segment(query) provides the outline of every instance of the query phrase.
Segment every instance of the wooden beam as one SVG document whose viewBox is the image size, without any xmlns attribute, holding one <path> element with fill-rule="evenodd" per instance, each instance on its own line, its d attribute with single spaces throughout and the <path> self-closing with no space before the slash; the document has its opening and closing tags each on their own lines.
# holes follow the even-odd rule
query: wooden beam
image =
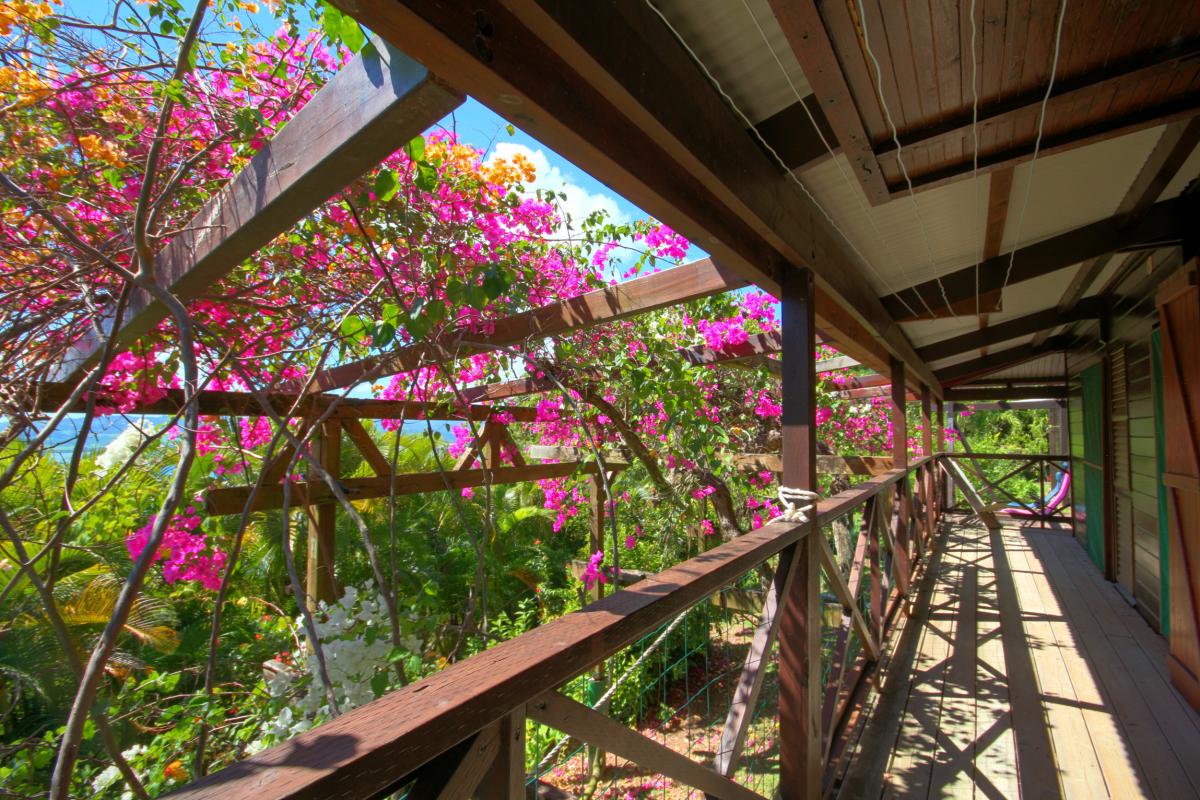
<svg viewBox="0 0 1200 800">
<path fill-rule="evenodd" d="M 946 399 L 960 402 L 993 401 L 1052 400 L 1062 400 L 1067 398 L 1067 390 L 1063 385 L 1049 386 L 999 387 L 950 387 L 946 393 Z"/>
<path fill-rule="evenodd" d="M 979 349 L 988 347 L 1057 327 L 1067 322 L 1098 318 L 1103 310 L 1103 303 L 1093 297 L 1064 312 L 1054 308 L 1036 312 L 970 333 L 948 338 L 931 344 L 919 347 L 917 353 L 930 363 Z"/>
<path fill-rule="evenodd" d="M 376 476 L 384 477 L 393 474 L 391 462 L 379 449 L 374 440 L 359 420 L 354 418 L 341 419 L 341 427 L 369 465 Z"/>
<path fill-rule="evenodd" d="M 821 689 L 821 619 L 819 539 L 824 535 L 814 525 L 812 534 L 781 554 L 780 559 L 790 561 L 793 574 L 782 601 L 779 640 L 779 738 L 780 788 L 786 797 L 819 800 L 821 793 L 822 770 Z M 807 269 L 784 271 L 781 285 L 783 361 L 782 390 L 782 467 L 781 486 L 815 491 L 817 487 L 815 316 L 814 275 Z M 902 365 L 899 378 L 903 386 L 904 377 Z"/>
<path fill-rule="evenodd" d="M 529 703 L 525 709 L 529 717 L 580 740 L 600 746 L 648 771 L 663 775 L 721 800 L 765 800 L 762 796 L 673 750 L 572 699 L 557 692 L 549 692 Z"/>
<path fill-rule="evenodd" d="M 453 491 L 486 485 L 500 485 L 566 477 L 576 474 L 593 474 L 597 468 L 594 463 L 553 463 L 491 469 L 466 469 L 441 472 L 401 473 L 388 477 L 340 478 L 338 482 L 344 495 L 351 501 L 443 491 Z M 283 507 L 283 486 L 261 486 L 255 494 L 253 486 L 211 488 L 204 493 L 205 512 L 210 515 L 240 514 L 253 492 L 254 496 L 251 511 L 258 511 Z M 295 504 L 319 506 L 334 504 L 339 502 L 326 482 L 314 482 L 292 484 L 292 494 Z M 614 472 L 629 465 L 619 462 L 607 462 L 606 467 Z"/>
<path fill-rule="evenodd" d="M 1125 225 L 1143 216 L 1154 204 L 1200 142 L 1200 117 L 1185 121 L 1177 121 L 1168 125 L 1117 208 L 1115 217 Z M 1103 254 L 1087 260 L 1079 267 L 1056 307 L 1061 312 L 1066 313 L 1080 301 L 1107 266 L 1112 254 Z M 1049 336 L 1049 330 L 1034 338 L 1034 344 L 1040 344 Z M 1129 254 L 1127 261 L 1137 257 L 1133 254 Z"/>
<path fill-rule="evenodd" d="M 479 800 L 525 800 L 526 794 L 525 777 L 526 714 L 524 704 L 502 718 L 498 723 L 498 751 L 491 768 L 479 787 Z"/>
<path fill-rule="evenodd" d="M 876 206 L 891 198 L 880 166 L 835 52 L 824 20 L 815 0 L 799 0 L 795 2 L 771 0 L 771 8 L 824 112 L 868 199 Z"/>
<path fill-rule="evenodd" d="M 821 329 L 835 339 L 841 351 L 879 368 L 889 352 L 902 358 L 914 373 L 914 381 L 937 382 L 916 356 L 904 334 L 874 296 L 849 249 L 808 198 L 757 145 L 683 47 L 650 6 L 639 0 L 616 0 L 600 14 L 589 4 L 557 0 L 480 0 L 470 15 L 436 0 L 336 0 L 349 13 L 456 85 L 470 87 L 471 95 L 681 233 L 767 291 L 778 294 L 781 265 L 806 265 L 818 271 Z M 854 325 L 840 324 L 835 308 L 850 317 Z M 884 359 L 864 360 L 877 348 L 884 349 Z"/>
<path fill-rule="evenodd" d="M 294 394 L 273 393 L 266 396 L 268 403 L 277 415 L 287 418 L 306 418 L 322 415 L 331 403 L 337 406 L 329 417 L 338 419 L 485 420 L 498 413 L 511 414 L 517 422 L 536 422 L 536 409 L 517 406 L 498 406 L 472 405 L 464 408 L 447 403 L 428 403 L 420 401 L 399 401 L 314 394 L 299 397 Z M 255 417 L 265 415 L 261 404 L 253 393 L 219 390 L 206 390 L 198 394 L 200 414 L 207 416 Z M 186 394 L 183 389 L 168 388 L 161 399 L 135 407 L 126 414 L 174 414 L 180 412 L 186 403 Z M 39 409 L 58 408 L 70 394 L 70 384 L 56 383 L 43 386 L 39 399 Z M 82 400 L 71 410 L 83 412 L 86 402 Z"/>
<path fill-rule="evenodd" d="M 558 386 L 549 378 L 527 377 L 500 383 L 466 387 L 461 390 L 464 399 L 470 403 L 474 403 L 542 393 L 558 390 Z"/>
<path fill-rule="evenodd" d="M 1015 254 L 1008 286 L 1041 276 L 1105 253 L 1109 253 L 1134 244 L 1178 242 L 1189 225 L 1193 224 L 1200 207 L 1195 198 L 1185 196 L 1155 204 L 1142 219 L 1122 227 L 1116 218 L 1104 219 L 1021 248 Z M 977 291 L 985 293 L 1001 289 L 1009 272 L 1009 253 L 981 262 L 978 268 L 971 266 L 941 276 L 941 286 L 933 279 L 884 297 L 884 306 L 902 320 L 925 318 L 908 312 L 901 297 L 915 308 L 920 305 L 919 296 L 941 297 L 943 288 L 950 304 L 973 302 Z M 973 309 L 961 313 L 975 314 Z"/>
<path fill-rule="evenodd" d="M 1188 40 L 1109 64 L 1096 71 L 1067 77 L 1056 82 L 1046 103 L 1047 118 L 1065 109 L 1081 104 L 1090 104 L 1093 98 L 1106 93 L 1123 90 L 1149 78 L 1178 71 L 1182 62 L 1200 55 L 1200 40 Z M 1014 121 L 1036 117 L 1046 96 L 1045 86 L 1038 86 L 1027 91 L 979 108 L 977 119 L 969 107 L 962 113 L 923 128 L 906 131 L 902 142 L 905 151 L 923 151 L 955 141 L 971 141 L 973 126 L 982 140 L 992 132 L 1008 126 L 1009 131 Z M 888 139 L 874 148 L 876 157 L 882 162 L 894 160 L 896 153 L 895 143 Z M 963 172 L 971 172 L 970 150 L 962 167 Z M 906 184 L 889 187 L 895 192 L 907 190 Z M 983 152 L 980 160 L 986 160 L 990 154 Z M 914 184 L 923 176 L 914 175 Z M 1063 141 L 1070 142 L 1070 131 Z M 1005 164 L 1005 168 L 1011 169 L 1012 164 Z"/>
<path fill-rule="evenodd" d="M 1030 343 L 991 353 L 987 356 L 948 366 L 938 371 L 941 380 L 949 386 L 986 375 L 990 373 L 1028 361 L 1048 353 L 1062 351 L 1071 344 L 1071 336 L 1051 338 L 1042 345 L 1035 346 Z"/>
<path fill-rule="evenodd" d="M 836 134 L 826 118 L 815 95 L 809 95 L 756 124 L 757 131 L 791 171 L 801 172 L 830 158 L 830 147 L 835 155 L 842 151 Z"/>
<path fill-rule="evenodd" d="M 437 800 L 463 800 L 472 796 L 487 772 L 491 767 L 500 749 L 500 723 L 496 722 L 486 727 L 476 736 L 467 752 L 437 794 Z"/>
<path fill-rule="evenodd" d="M 1009 202 L 1015 169 L 1010 167 L 993 172 L 989 179 L 989 189 L 988 206 L 983 245 L 980 260 L 985 261 L 1000 255 L 1003 237 L 1007 223 Z M 987 329 L 990 318 L 986 312 L 999 307 L 1001 300 L 1001 291 L 995 290 L 977 298 L 975 304 L 980 330 Z M 981 346 L 979 356 L 986 355 L 986 346 Z M 936 306 L 935 311 L 941 314 L 943 306 Z M 952 313 L 952 309 L 946 309 L 947 313 Z"/>
<path fill-rule="evenodd" d="M 227 185 L 205 203 L 198 213 L 155 257 L 154 280 L 185 303 L 207 291 L 251 255 L 405 143 L 457 108 L 464 98 L 411 58 L 381 41 L 374 40 L 375 47 L 345 64 Z M 143 289 L 134 290 L 117 338 L 118 350 L 125 348 L 167 316 L 165 308 Z M 56 380 L 72 383 L 98 359 L 103 342 L 91 340 L 81 343 L 57 371 Z"/>
<path fill-rule="evenodd" d="M 437 357 L 464 357 L 478 351 L 480 346 L 513 346 L 531 339 L 563 334 L 621 320 L 632 316 L 745 286 L 747 282 L 739 275 L 708 258 L 641 277 L 494 321 L 492 334 L 469 334 L 454 332 L 432 342 L 422 342 L 401 347 L 390 354 L 370 357 L 324 370 L 316 375 L 313 382 L 315 390 L 323 391 L 351 386 L 362 381 L 413 370 L 433 362 Z"/>
</svg>

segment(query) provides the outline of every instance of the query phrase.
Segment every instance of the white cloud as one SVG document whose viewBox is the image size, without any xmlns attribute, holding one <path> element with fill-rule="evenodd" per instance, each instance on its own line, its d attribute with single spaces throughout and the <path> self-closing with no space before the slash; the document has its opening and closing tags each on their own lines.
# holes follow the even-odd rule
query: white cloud
<svg viewBox="0 0 1200 800">
<path fill-rule="evenodd" d="M 531 196 L 538 189 L 560 192 L 566 195 L 566 200 L 557 201 L 564 216 L 563 225 L 556 231 L 556 235 L 565 235 L 565 215 L 569 215 L 573 221 L 572 228 L 577 231 L 582 221 L 597 210 L 605 211 L 611 220 L 617 222 L 625 221 L 615 198 L 602 192 L 593 193 L 571 181 L 559 167 L 551 164 L 545 152 L 540 149 L 534 150 L 524 145 L 511 142 L 501 142 L 496 144 L 488 160 L 501 159 L 510 159 L 517 154 L 525 156 L 536 169 L 536 179 L 525 187 Z"/>
</svg>

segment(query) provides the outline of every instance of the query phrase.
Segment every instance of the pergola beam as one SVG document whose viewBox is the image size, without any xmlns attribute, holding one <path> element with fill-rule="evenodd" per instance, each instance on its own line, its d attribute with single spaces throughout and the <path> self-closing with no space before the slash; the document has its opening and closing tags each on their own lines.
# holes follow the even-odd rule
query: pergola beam
<svg viewBox="0 0 1200 800">
<path fill-rule="evenodd" d="M 374 356 L 327 369 L 314 376 L 313 385 L 316 390 L 325 391 L 351 386 L 362 381 L 414 370 L 437 359 L 464 357 L 488 347 L 510 347 L 534 338 L 560 335 L 620 320 L 632 316 L 745 286 L 746 282 L 740 275 L 708 259 L 701 260 L 641 277 L 494 321 L 492 334 L 454 333 L 433 341 L 403 346 L 386 355 Z"/>
<path fill-rule="evenodd" d="M 1107 218 L 1018 249 L 1012 259 L 1011 276 L 1009 272 L 1010 254 L 1004 254 L 942 276 L 940 281 L 933 279 L 884 297 L 882 303 L 900 319 L 920 319 L 906 310 L 905 300 L 914 307 L 920 306 L 920 296 L 942 298 L 942 291 L 951 305 L 971 301 L 978 295 L 1003 289 L 1007 275 L 1009 285 L 1032 279 L 1097 256 L 1131 246 L 1174 242 L 1179 240 L 1194 222 L 1198 211 L 1196 199 L 1185 196 L 1157 203 L 1140 219 L 1128 224 L 1119 217 Z"/>
<path fill-rule="evenodd" d="M 499 413 L 511 414 L 516 422 L 532 422 L 536 420 L 536 409 L 514 406 L 458 405 L 451 403 L 433 403 L 335 396 L 324 394 L 303 395 L 272 393 L 265 396 L 273 412 L 283 418 L 308 418 L 323 415 L 330 405 L 337 405 L 327 417 L 331 419 L 446 420 L 486 420 Z M 255 417 L 267 415 L 254 393 L 219 390 L 207 390 L 197 393 L 199 413 L 206 416 Z M 176 414 L 186 405 L 187 397 L 183 389 L 168 388 L 160 399 L 125 411 L 125 415 L 160 414 Z M 50 384 L 45 386 L 38 400 L 40 409 L 57 409 L 68 397 L 73 387 L 66 384 Z M 86 409 L 86 402 L 81 399 L 71 411 L 82 412 Z"/>
<path fill-rule="evenodd" d="M 893 353 L 907 363 L 913 384 L 937 382 L 870 289 L 848 248 L 807 197 L 759 147 L 651 7 L 635 0 L 617 0 L 599 13 L 589 4 L 552 0 L 480 0 L 470 13 L 434 0 L 336 0 L 343 9 L 456 85 L 470 88 L 471 95 L 692 240 L 771 294 L 779 294 L 779 271 L 807 265 L 818 275 L 818 326 L 836 341 L 839 350 L 882 370 Z"/>
<path fill-rule="evenodd" d="M 342 67 L 251 160 L 234 178 L 204 204 L 198 213 L 155 257 L 154 280 L 185 303 L 204 293 L 263 246 L 414 137 L 457 108 L 465 99 L 418 63 L 379 40 L 371 53 L 358 55 Z M 134 289 L 117 336 L 118 350 L 128 346 L 168 316 L 165 307 L 143 289 Z M 89 339 L 75 345 L 73 353 L 59 368 L 54 379 L 72 384 L 99 356 L 103 342 Z"/>
</svg>

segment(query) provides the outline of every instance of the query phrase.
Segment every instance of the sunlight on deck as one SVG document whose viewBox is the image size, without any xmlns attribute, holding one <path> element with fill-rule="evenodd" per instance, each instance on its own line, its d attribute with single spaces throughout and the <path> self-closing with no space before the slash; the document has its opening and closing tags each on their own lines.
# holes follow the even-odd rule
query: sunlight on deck
<svg viewBox="0 0 1200 800">
<path fill-rule="evenodd" d="M 915 598 L 912 620 L 895 635 L 893 656 L 839 793 L 841 797 L 1140 797 L 1179 798 L 1200 796 L 1200 718 L 1169 685 L 1165 643 L 1102 577 L 1070 534 L 1029 528 L 987 529 L 979 525 L 951 524 Z"/>
</svg>

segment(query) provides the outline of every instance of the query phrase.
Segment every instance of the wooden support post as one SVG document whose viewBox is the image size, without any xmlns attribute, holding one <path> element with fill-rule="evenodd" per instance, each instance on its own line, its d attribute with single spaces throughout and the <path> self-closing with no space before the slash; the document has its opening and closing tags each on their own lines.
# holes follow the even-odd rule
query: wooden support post
<svg viewBox="0 0 1200 800">
<path fill-rule="evenodd" d="M 931 548 L 936 536 L 935 526 L 934 479 L 933 462 L 929 462 L 920 472 L 922 509 L 924 513 L 925 549 Z M 922 446 L 924 456 L 932 455 L 934 445 L 931 389 L 928 385 L 923 385 L 921 392 Z"/>
<path fill-rule="evenodd" d="M 822 534 L 815 528 L 796 543 L 792 566 L 794 576 L 783 604 L 780 637 L 780 795 L 788 800 L 816 800 L 821 796 L 822 768 L 821 693 L 821 603 L 819 589 L 819 548 L 815 539 Z M 809 270 L 784 266 L 781 277 L 783 361 L 782 388 L 782 486 L 814 490 L 817 486 L 815 420 L 815 319 L 813 275 Z M 782 552 L 781 559 L 789 557 L 789 551 Z"/>
<path fill-rule="evenodd" d="M 603 474 L 597 473 L 591 477 L 589 499 L 590 544 L 589 551 L 593 553 L 604 550 L 604 532 L 607 496 L 605 490 Z M 588 749 L 590 778 L 589 785 L 596 784 L 602 781 L 607 759 L 605 750 L 593 744 Z M 594 668 L 588 693 L 589 705 L 593 705 L 604 693 L 606 686 L 606 677 L 605 662 L 601 661 Z M 598 580 L 588 592 L 587 602 L 597 601 L 604 596 L 604 584 Z M 617 558 L 617 553 L 610 550 L 609 555 L 613 559 Z"/>
<path fill-rule="evenodd" d="M 945 402 L 939 398 L 936 402 L 936 435 L 935 442 L 936 452 L 940 454 L 946 452 L 945 421 Z M 945 502 L 946 494 L 945 489 L 946 483 L 941 478 L 941 472 L 935 468 L 930 468 L 934 478 L 934 483 L 936 491 L 936 509 L 939 515 L 946 510 Z"/>
<path fill-rule="evenodd" d="M 307 558 L 306 589 L 310 601 L 334 602 L 340 593 L 336 583 L 335 570 L 336 504 L 324 504 L 308 507 L 309 527 Z M 329 419 L 323 422 L 319 433 L 310 444 L 313 458 L 319 462 L 322 468 L 337 480 L 340 476 L 341 425 L 337 419 Z M 324 480 L 318 477 L 315 470 L 309 468 L 309 485 L 324 485 Z"/>
<path fill-rule="evenodd" d="M 485 776 L 479 787 L 478 797 L 482 800 L 525 800 L 525 753 L 526 719 L 525 709 L 523 705 L 499 721 L 498 740 L 499 748 L 489 771 Z"/>
<path fill-rule="evenodd" d="M 905 377 L 904 363 L 894 357 L 891 361 L 891 412 L 893 443 L 893 461 L 895 469 L 907 469 L 908 463 L 907 429 Z"/>
</svg>

